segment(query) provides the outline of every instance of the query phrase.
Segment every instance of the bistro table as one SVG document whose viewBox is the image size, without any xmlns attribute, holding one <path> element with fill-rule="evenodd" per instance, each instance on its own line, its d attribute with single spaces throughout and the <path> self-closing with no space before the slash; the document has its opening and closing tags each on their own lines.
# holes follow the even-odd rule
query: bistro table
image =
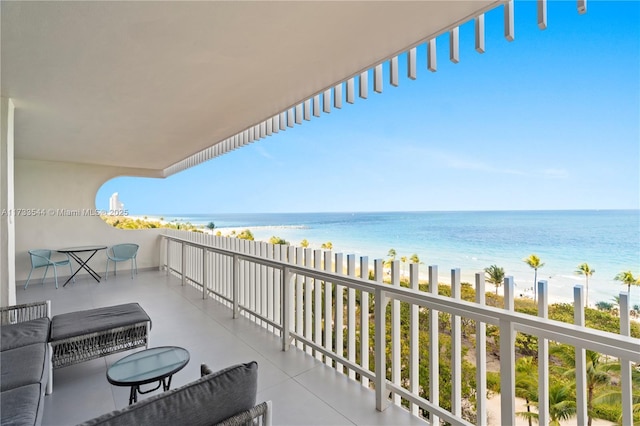
<svg viewBox="0 0 640 426">
<path fill-rule="evenodd" d="M 67 285 L 70 280 L 74 278 L 77 273 L 82 269 L 86 270 L 97 282 L 100 282 L 101 276 L 88 265 L 89 260 L 100 250 L 104 250 L 108 247 L 96 245 L 97 246 L 87 246 L 73 247 L 58 249 L 57 252 L 63 253 L 67 254 L 78 262 L 79 266 L 74 274 L 64 283 L 63 287 Z M 81 253 L 89 253 L 88 257 L 83 260 L 80 256 Z"/>
<path fill-rule="evenodd" d="M 182 369 L 190 360 L 190 353 L 184 348 L 172 346 L 167 346 L 147 349 L 127 356 L 114 363 L 107 371 L 107 379 L 113 386 L 131 386 L 129 401 L 130 405 L 136 402 L 138 394 L 145 394 L 157 390 L 162 384 L 164 392 L 170 389 L 172 375 Z M 144 391 L 139 388 L 142 385 L 158 381 L 158 385 L 154 388 Z"/>
</svg>

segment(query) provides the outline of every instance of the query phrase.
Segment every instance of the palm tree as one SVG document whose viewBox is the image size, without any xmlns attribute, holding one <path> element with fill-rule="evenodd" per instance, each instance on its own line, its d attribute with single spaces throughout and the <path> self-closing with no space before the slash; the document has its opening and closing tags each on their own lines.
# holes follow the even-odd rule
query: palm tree
<svg viewBox="0 0 640 426">
<path fill-rule="evenodd" d="M 400 259 L 400 260 L 402 264 L 402 275 L 406 275 L 404 273 L 405 266 L 403 265 L 405 265 L 407 261 L 407 257 L 406 256 L 402 256 Z"/>
<path fill-rule="evenodd" d="M 410 260 L 412 263 L 416 263 L 421 264 L 419 256 L 415 253 L 411 255 Z"/>
<path fill-rule="evenodd" d="M 517 413 L 520 415 L 528 419 L 529 426 L 532 426 L 531 405 L 537 401 L 538 397 L 537 391 L 538 389 L 538 377 L 537 366 L 532 357 L 522 357 L 516 362 L 515 371 L 515 388 L 516 396 L 525 399 L 527 409 L 527 413 Z"/>
<path fill-rule="evenodd" d="M 307 239 L 303 239 L 300 244 L 301 247 L 306 248 L 309 246 L 309 243 Z"/>
<path fill-rule="evenodd" d="M 330 241 L 327 242 L 322 244 L 321 247 L 323 249 L 331 250 L 333 247 L 332 242 Z"/>
<path fill-rule="evenodd" d="M 593 402 L 599 390 L 607 386 L 611 381 L 611 371 L 616 370 L 618 364 L 602 362 L 602 355 L 597 352 L 586 350 L 586 357 L 587 401 L 587 408 L 588 422 L 587 426 L 591 426 L 594 413 L 593 408 Z M 561 360 L 562 365 L 556 368 L 561 371 L 563 376 L 570 378 L 575 378 L 576 374 L 575 365 L 575 352 L 574 348 L 568 345 L 558 345 L 550 348 L 550 353 Z"/>
<path fill-rule="evenodd" d="M 396 249 L 390 248 L 387 255 L 389 258 L 384 262 L 384 266 L 389 267 L 395 259 L 397 254 Z"/>
<path fill-rule="evenodd" d="M 215 224 L 214 222 L 210 222 L 205 226 L 210 230 L 216 229 L 215 228 Z"/>
<path fill-rule="evenodd" d="M 589 277 L 595 273 L 596 271 L 589 266 L 588 263 L 584 263 L 580 264 L 575 272 L 579 275 L 584 275 L 586 278 L 586 293 L 585 302 L 587 308 L 589 305 L 588 301 L 589 287 Z"/>
<path fill-rule="evenodd" d="M 630 295 L 630 289 L 631 285 L 633 285 L 640 286 L 640 278 L 635 278 L 632 273 L 631 271 L 623 271 L 625 272 L 621 272 L 615 276 L 614 280 L 620 281 L 628 286 L 628 292 Z"/>
<path fill-rule="evenodd" d="M 505 273 L 503 268 L 496 265 L 492 265 L 484 269 L 484 270 L 487 275 L 487 280 L 491 283 L 495 285 L 496 296 L 499 290 L 498 289 L 503 283 L 505 277 Z"/>
<path fill-rule="evenodd" d="M 534 302 L 537 301 L 537 288 L 536 290 L 537 282 L 537 270 L 544 266 L 539 257 L 534 254 L 530 254 L 532 255 L 522 260 L 526 263 L 532 268 L 534 269 L 534 283 L 533 287 L 534 293 Z"/>
<path fill-rule="evenodd" d="M 560 421 L 564 421 L 574 417 L 577 411 L 575 399 L 573 399 L 571 387 L 559 381 L 550 385 L 549 392 L 549 418 L 550 416 L 549 426 L 561 426 Z M 539 418 L 539 414 L 534 412 L 521 412 L 517 414 L 524 418 L 531 420 L 535 418 L 536 422 Z M 531 405 L 537 406 L 538 402 L 533 402 Z"/>
</svg>

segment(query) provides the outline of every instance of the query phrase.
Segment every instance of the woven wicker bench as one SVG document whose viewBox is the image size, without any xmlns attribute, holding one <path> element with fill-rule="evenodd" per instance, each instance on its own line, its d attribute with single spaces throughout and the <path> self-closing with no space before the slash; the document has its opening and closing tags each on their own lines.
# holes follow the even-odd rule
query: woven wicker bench
<svg viewBox="0 0 640 426">
<path fill-rule="evenodd" d="M 56 315 L 52 318 L 49 342 L 51 357 L 51 367 L 48 393 L 52 393 L 53 370 L 116 353 L 140 347 L 148 347 L 148 332 L 151 327 L 151 320 L 145 311 L 136 303 L 120 305 Z"/>
</svg>

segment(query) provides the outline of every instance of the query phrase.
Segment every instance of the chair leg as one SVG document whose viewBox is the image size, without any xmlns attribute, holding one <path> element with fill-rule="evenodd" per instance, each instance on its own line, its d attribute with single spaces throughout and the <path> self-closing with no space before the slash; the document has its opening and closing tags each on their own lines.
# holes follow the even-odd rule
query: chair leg
<svg viewBox="0 0 640 426">
<path fill-rule="evenodd" d="M 28 276 L 28 278 L 25 284 L 24 289 L 26 290 L 28 286 L 32 273 L 34 269 L 33 267 L 32 267 Z"/>
<path fill-rule="evenodd" d="M 108 273 L 109 263 L 109 259 L 107 259 L 106 269 L 105 274 L 105 281 L 108 280 Z"/>
<path fill-rule="evenodd" d="M 72 266 L 70 261 L 69 263 L 70 271 L 71 275 L 73 275 L 73 271 Z M 73 280 L 74 284 L 76 282 L 75 277 L 74 275 Z"/>
<path fill-rule="evenodd" d="M 55 286 L 57 290 L 58 288 L 58 284 L 57 273 L 57 269 L 55 265 L 53 265 L 55 281 Z"/>
<path fill-rule="evenodd" d="M 44 275 L 42 280 L 42 284 L 44 284 L 46 276 L 48 271 L 49 265 L 47 265 L 45 269 Z"/>
</svg>

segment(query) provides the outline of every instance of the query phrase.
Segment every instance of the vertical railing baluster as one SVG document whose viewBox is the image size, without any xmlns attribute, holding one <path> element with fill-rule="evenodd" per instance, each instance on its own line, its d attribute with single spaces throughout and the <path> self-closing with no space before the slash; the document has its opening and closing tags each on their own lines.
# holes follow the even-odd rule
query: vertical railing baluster
<svg viewBox="0 0 640 426">
<path fill-rule="evenodd" d="M 313 315 L 312 296 L 312 283 L 313 279 L 309 276 L 305 276 L 304 289 L 304 335 L 306 339 L 313 340 L 312 331 L 313 333 L 312 320 Z M 305 265 L 308 269 L 313 267 L 313 250 L 310 248 L 304 248 Z M 311 347 L 306 344 L 306 351 L 310 356 L 313 352 Z"/>
<path fill-rule="evenodd" d="M 355 289 L 350 287 L 347 292 L 347 356 L 349 361 L 356 362 L 356 295 Z M 356 277 L 355 264 L 355 254 L 347 255 L 347 276 Z M 355 380 L 355 371 L 348 369 L 348 378 Z"/>
<path fill-rule="evenodd" d="M 170 256 L 171 250 L 171 240 L 167 238 L 166 239 L 166 266 L 166 275 L 170 275 L 171 265 L 171 254 Z"/>
<path fill-rule="evenodd" d="M 631 425 L 633 422 L 632 375 L 632 366 L 631 361 L 620 359 L 621 373 L 622 419 L 622 425 Z M 630 320 L 629 315 L 630 311 L 629 294 L 628 292 L 622 292 L 619 294 L 620 328 L 620 335 L 625 336 L 630 336 Z"/>
<path fill-rule="evenodd" d="M 482 425 L 486 424 L 488 420 L 487 415 L 487 401 L 486 397 L 487 393 L 486 374 L 486 325 L 483 321 L 476 320 L 476 371 L 477 405 L 476 410 L 477 414 L 478 424 Z M 476 303 L 485 306 L 485 281 L 484 274 L 480 273 L 475 273 L 476 295 Z"/>
<path fill-rule="evenodd" d="M 365 370 L 369 370 L 369 313 L 370 315 L 369 306 L 369 293 L 365 291 L 361 291 L 360 309 L 361 315 L 360 327 L 361 325 L 360 336 L 361 360 L 360 364 Z M 360 259 L 360 277 L 363 279 L 369 279 L 369 274 L 368 257 L 362 256 Z M 364 387 L 369 387 L 369 380 L 366 376 L 361 376 L 361 382 Z"/>
<path fill-rule="evenodd" d="M 260 266 L 260 309 L 259 314 L 267 318 L 267 266 L 264 264 Z M 267 252 L 268 242 L 260 242 L 260 254 L 259 254 L 261 258 L 267 258 Z M 266 327 L 266 323 L 260 322 L 263 327 Z"/>
<path fill-rule="evenodd" d="M 586 363 L 586 352 L 584 348 L 575 346 L 575 363 L 576 385 L 576 408 L 577 424 L 582 425 L 587 424 L 587 406 L 586 402 L 587 396 Z M 583 287 L 577 284 L 574 288 L 574 325 L 585 326 L 584 301 Z"/>
<path fill-rule="evenodd" d="M 323 346 L 322 339 L 322 282 L 318 279 L 314 279 L 313 283 L 314 297 L 314 343 L 319 346 Z M 313 251 L 314 255 L 314 268 L 317 270 L 322 270 L 322 250 L 318 249 Z M 316 359 L 322 361 L 322 353 L 316 350 L 315 355 Z"/>
<path fill-rule="evenodd" d="M 501 418 L 501 424 L 515 425 L 515 330 L 512 322 L 503 318 L 499 322 L 500 334 L 500 347 L 499 351 L 501 368 L 500 373 Z M 509 276 L 504 279 L 504 309 L 510 311 L 514 311 L 514 284 L 513 277 Z"/>
<path fill-rule="evenodd" d="M 344 316 L 344 294 L 343 292 L 344 286 L 337 284 L 335 286 L 336 295 L 335 298 L 335 319 L 334 323 L 335 333 L 335 351 L 339 356 L 344 357 L 344 332 L 343 334 Z M 343 275 L 343 253 L 335 253 L 335 273 L 338 275 Z M 344 373 L 343 364 L 336 362 L 336 370 L 341 373 Z"/>
<path fill-rule="evenodd" d="M 292 273 L 290 269 L 291 276 L 288 282 L 290 282 L 289 287 L 289 294 L 286 300 L 288 301 L 286 309 L 290 310 L 289 311 L 289 322 L 288 327 L 286 330 L 290 337 L 290 331 L 295 331 L 295 314 L 296 310 L 295 301 L 295 281 L 297 281 L 296 274 Z M 287 262 L 291 265 L 296 265 L 296 247 L 288 246 L 287 258 Z"/>
<path fill-rule="evenodd" d="M 440 350 L 439 341 L 439 330 L 438 311 L 433 309 L 429 309 L 429 337 L 430 341 L 429 356 L 429 401 L 434 405 L 439 406 L 439 354 Z M 434 295 L 438 295 L 438 269 L 436 265 L 431 265 L 429 268 L 429 292 Z M 430 424 L 435 425 L 439 425 L 439 417 L 432 412 L 430 415 Z"/>
<path fill-rule="evenodd" d="M 181 257 L 182 255 L 181 264 L 181 285 L 184 286 L 186 282 L 186 246 L 185 242 L 182 242 L 181 250 L 182 252 Z"/>
<path fill-rule="evenodd" d="M 256 308 L 256 292 L 257 288 L 256 269 L 256 263 L 252 261 L 249 261 L 249 308 L 251 312 L 255 312 Z M 248 241 L 249 255 L 255 255 L 255 241 Z"/>
<path fill-rule="evenodd" d="M 287 351 L 290 347 L 290 337 L 292 309 L 291 308 L 293 297 L 292 293 L 293 289 L 293 282 L 294 276 L 289 267 L 284 267 L 282 275 L 281 285 L 282 289 L 282 298 L 281 305 L 283 309 L 282 312 L 282 323 L 283 327 L 282 338 L 282 350 Z"/>
<path fill-rule="evenodd" d="M 295 330 L 298 335 L 303 335 L 304 331 L 304 324 L 303 287 L 304 276 L 300 273 L 296 273 L 295 302 Z M 296 247 L 296 264 L 299 266 L 304 266 L 304 248 L 300 247 Z M 299 349 L 303 349 L 303 342 L 297 339 L 296 345 Z"/>
<path fill-rule="evenodd" d="M 208 273 L 207 256 L 208 250 L 204 247 L 202 247 L 202 297 L 203 299 L 207 299 L 207 277 Z"/>
<path fill-rule="evenodd" d="M 238 317 L 239 310 L 238 307 L 239 303 L 238 296 L 239 284 L 240 286 L 239 279 L 239 259 L 237 255 L 233 255 L 232 260 L 233 258 L 233 270 L 232 274 L 233 280 L 232 279 L 233 287 L 233 298 L 232 296 L 233 304 L 233 317 L 234 319 Z"/>
<path fill-rule="evenodd" d="M 451 314 L 451 319 L 451 370 L 452 374 L 451 411 L 456 417 L 462 417 L 462 409 L 461 405 L 462 399 L 462 347 L 461 324 L 461 316 Z M 460 269 L 451 269 L 451 284 L 452 298 L 458 302 L 461 298 Z"/>
<path fill-rule="evenodd" d="M 374 310 L 375 314 L 375 381 L 376 409 L 383 412 L 387 407 L 389 403 L 388 394 L 386 388 L 386 320 L 385 322 L 387 300 L 385 292 L 378 288 L 375 292 Z"/>
<path fill-rule="evenodd" d="M 271 267 L 267 267 L 267 295 L 266 299 L 267 307 L 267 318 L 272 321 L 274 320 L 274 273 L 275 268 Z M 268 244 L 267 247 L 267 251 L 266 255 L 267 259 L 274 259 L 274 252 L 278 249 L 278 245 Z M 273 327 L 270 325 L 267 326 L 268 331 L 273 332 Z"/>
<path fill-rule="evenodd" d="M 419 386 L 420 388 L 419 378 L 419 306 L 415 304 L 411 304 L 410 309 L 410 338 L 409 336 L 410 350 L 409 368 L 410 376 L 410 390 L 412 394 L 419 396 Z M 410 289 L 419 291 L 419 263 L 411 263 L 409 272 Z M 419 416 L 419 406 L 411 401 L 410 408 L 411 413 L 415 416 Z"/>
<path fill-rule="evenodd" d="M 400 301 L 392 297 L 391 304 L 391 368 L 392 374 L 391 379 L 394 384 L 401 385 L 401 346 L 400 342 L 401 338 L 400 331 Z M 400 287 L 400 265 L 398 260 L 394 260 L 391 265 L 391 286 Z M 400 405 L 401 401 L 400 395 L 394 392 L 392 398 L 394 404 Z"/>
<path fill-rule="evenodd" d="M 243 302 L 245 308 L 251 308 L 252 291 L 252 287 L 253 283 L 251 274 L 252 268 L 252 262 L 245 260 L 243 261 L 244 279 L 245 296 Z M 240 243 L 243 253 L 250 254 L 251 241 L 246 240 L 242 240 Z M 246 310 L 243 315 L 248 318 L 250 317 Z"/>
<path fill-rule="evenodd" d="M 333 348 L 333 312 L 332 314 L 333 306 L 332 298 L 333 292 L 333 284 L 327 281 L 324 285 L 325 308 L 324 319 L 324 345 L 327 351 L 332 352 Z M 324 251 L 324 270 L 328 272 L 332 271 L 332 251 Z M 332 367 L 332 359 L 325 355 L 325 364 Z"/>
<path fill-rule="evenodd" d="M 281 317 L 280 312 L 281 301 L 280 297 L 281 293 L 281 284 L 280 286 L 282 271 L 278 268 L 273 268 L 274 281 L 273 294 L 273 304 L 274 302 L 273 310 L 274 320 L 277 324 L 282 325 Z M 274 248 L 274 260 L 278 261 L 282 261 L 282 254 L 286 255 L 287 245 L 279 245 Z M 280 331 L 276 332 L 281 335 Z"/>
<path fill-rule="evenodd" d="M 538 337 L 538 422 L 541 426 L 549 424 L 549 359 L 548 339 L 542 337 Z M 537 283 L 538 287 L 537 291 L 538 299 L 538 317 L 548 319 L 548 292 L 547 281 L 542 280 Z"/>
</svg>

